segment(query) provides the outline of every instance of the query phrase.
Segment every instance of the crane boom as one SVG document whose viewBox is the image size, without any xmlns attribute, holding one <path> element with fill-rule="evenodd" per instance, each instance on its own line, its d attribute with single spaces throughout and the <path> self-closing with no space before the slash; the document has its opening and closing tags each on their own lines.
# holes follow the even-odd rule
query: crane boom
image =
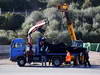
<svg viewBox="0 0 100 75">
<path fill-rule="evenodd" d="M 69 24 L 71 25 L 68 25 L 68 31 L 70 35 L 72 41 L 73 40 L 77 40 L 76 37 L 73 26 L 73 24 Z"/>
<path fill-rule="evenodd" d="M 77 40 L 76 37 L 75 32 L 73 27 L 73 23 L 71 21 L 69 17 L 69 12 L 68 11 L 69 5 L 68 5 L 65 3 L 61 5 L 58 5 L 58 9 L 66 14 L 65 15 L 65 16 L 67 20 L 67 29 L 70 35 L 72 41 Z"/>
<path fill-rule="evenodd" d="M 32 32 L 34 32 L 38 30 L 39 28 L 43 27 L 46 23 L 46 21 L 44 20 L 40 20 L 42 21 L 38 21 L 34 26 L 29 29 L 28 34 L 28 38 L 27 36 L 28 41 L 29 42 L 27 43 L 32 45 L 32 37 L 31 36 Z"/>
<path fill-rule="evenodd" d="M 75 40 L 77 40 L 76 37 L 73 25 L 73 23 L 70 19 L 69 16 L 69 12 L 67 12 L 69 11 L 65 12 L 65 16 L 67 20 L 67 29 L 70 35 L 72 41 Z"/>
</svg>

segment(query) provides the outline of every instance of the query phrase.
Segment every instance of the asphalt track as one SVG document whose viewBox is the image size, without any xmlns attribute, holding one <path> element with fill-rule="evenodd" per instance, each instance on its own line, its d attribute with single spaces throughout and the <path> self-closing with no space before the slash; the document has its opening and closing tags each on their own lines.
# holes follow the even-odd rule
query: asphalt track
<svg viewBox="0 0 100 75">
<path fill-rule="evenodd" d="M 55 67 L 49 66 L 45 67 L 41 67 L 41 63 L 36 63 L 35 65 L 35 63 L 31 65 L 29 65 L 29 64 L 24 67 L 20 67 L 17 65 L 15 64 L 17 63 L 10 64 L 6 64 L 6 61 L 5 64 L 0 64 L 0 75 L 100 75 L 100 65 L 92 65 L 92 66 L 90 69 L 89 67 L 85 68 L 82 66 L 73 67 L 66 65 L 68 66 Z"/>
</svg>

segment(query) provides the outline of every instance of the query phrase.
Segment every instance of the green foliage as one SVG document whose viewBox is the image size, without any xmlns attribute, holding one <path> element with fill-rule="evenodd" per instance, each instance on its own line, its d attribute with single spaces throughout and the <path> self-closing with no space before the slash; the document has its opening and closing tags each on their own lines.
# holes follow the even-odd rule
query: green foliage
<svg viewBox="0 0 100 75">
<path fill-rule="evenodd" d="M 8 36 L 7 32 L 4 30 L 0 30 L 0 44 L 4 44 L 2 45 L 7 44 L 11 43 L 10 42 L 10 41 L 7 36 Z"/>
<path fill-rule="evenodd" d="M 96 22 L 99 22 L 100 24 L 100 13 L 95 16 Z"/>
<path fill-rule="evenodd" d="M 7 36 L 9 37 L 6 37 L 10 40 L 11 40 L 18 37 L 18 36 L 17 32 L 11 31 L 13 30 L 7 30 L 9 31 L 5 31 L 7 32 Z M 20 31 L 20 33 L 21 33 L 21 32 Z"/>
<path fill-rule="evenodd" d="M 38 0 L 1 0 L 0 3 L 0 9 L 1 7 L 3 11 L 13 11 L 13 9 L 16 11 L 23 11 L 28 10 L 34 8 L 34 9 L 38 8 L 38 4 L 37 6 L 38 2 Z M 34 3 L 35 3 L 35 4 L 34 5 Z"/>
<path fill-rule="evenodd" d="M 10 30 L 13 30 L 20 29 L 22 24 L 24 21 L 24 16 L 22 16 L 19 14 L 13 14 L 13 16 L 9 16 L 7 19 L 7 24 Z"/>
<path fill-rule="evenodd" d="M 11 30 L 0 30 L 0 44 L 4 44 L 5 45 L 10 44 L 10 41 L 15 38 L 17 38 L 17 33 Z"/>
<path fill-rule="evenodd" d="M 99 6 L 100 4 L 100 0 L 91 0 L 93 6 Z"/>
<path fill-rule="evenodd" d="M 0 17 L 1 21 L 0 22 L 0 29 L 11 30 L 15 30 L 20 29 L 22 24 L 24 21 L 24 16 L 23 16 L 19 14 L 15 14 L 8 13 L 4 14 L 4 15 Z"/>
<path fill-rule="evenodd" d="M 42 37 L 40 36 L 44 36 L 39 32 L 37 31 L 33 33 L 32 34 L 32 42 L 35 43 L 37 42 L 37 38 Z"/>
<path fill-rule="evenodd" d="M 48 0 L 48 4 L 47 7 L 55 6 L 61 3 L 63 3 L 67 1 L 65 0 Z"/>
<path fill-rule="evenodd" d="M 0 30 L 3 26 L 4 25 L 5 25 L 6 18 L 4 16 L 0 16 Z"/>
<path fill-rule="evenodd" d="M 85 0 L 84 5 L 83 3 L 82 8 L 87 8 L 91 6 L 92 6 L 92 4 L 90 0 Z"/>
<path fill-rule="evenodd" d="M 3 37 L 1 36 L 6 37 L 8 35 L 6 31 L 7 30 L 0 30 L 0 36 Z"/>
<path fill-rule="evenodd" d="M 29 29 L 30 28 L 36 24 L 36 22 L 43 19 L 43 15 L 42 12 L 38 11 L 34 11 L 27 17 L 26 17 L 25 21 L 22 26 L 22 29 L 25 29 L 22 31 L 24 31 L 26 35 Z"/>
<path fill-rule="evenodd" d="M 52 7 L 53 8 L 47 8 L 47 9 L 43 11 L 45 17 L 49 20 L 49 24 L 48 27 L 49 29 L 46 29 L 49 30 L 50 29 L 51 30 L 61 30 L 61 25 L 62 19 L 62 15 L 56 8 Z"/>
<path fill-rule="evenodd" d="M 9 43 L 9 41 L 14 38 L 27 38 L 27 33 L 29 29 L 30 28 L 36 24 L 36 22 L 45 18 L 48 19 L 49 23 L 44 26 L 43 29 L 45 29 L 44 36 L 47 37 L 48 41 L 51 43 L 58 43 L 62 42 L 67 43 L 65 42 L 70 42 L 70 40 L 71 40 L 68 32 L 67 31 L 67 25 L 66 27 L 67 21 L 65 17 L 65 14 L 59 11 L 56 7 L 56 5 L 60 4 L 65 2 L 70 3 L 69 14 L 70 18 L 72 21 L 74 25 L 75 31 L 77 32 L 77 36 L 80 36 L 76 38 L 80 39 L 80 37 L 83 41 L 88 42 L 86 41 L 95 42 L 100 42 L 100 38 L 99 40 L 100 34 L 100 1 L 98 0 L 43 0 L 45 1 L 41 0 L 0 0 L 0 8 L 5 11 L 6 10 L 12 11 L 14 9 L 16 11 L 23 11 L 27 9 L 28 10 L 32 11 L 32 12 L 29 16 L 25 17 L 24 16 L 20 14 L 16 14 L 10 13 L 9 12 L 0 16 L 0 43 L 5 43 L 2 41 L 6 40 L 8 45 Z M 32 34 L 33 42 L 35 43 L 36 38 L 44 35 L 39 32 L 38 31 Z M 38 9 L 41 8 L 41 10 L 35 10 Z M 93 39 L 96 38 L 98 39 Z M 25 22 L 24 20 L 25 18 Z M 45 8 L 46 7 L 48 8 Z M 45 9 L 42 9 L 43 8 Z"/>
<path fill-rule="evenodd" d="M 0 37 L 0 45 L 5 45 L 10 44 L 10 40 L 6 37 Z"/>
</svg>

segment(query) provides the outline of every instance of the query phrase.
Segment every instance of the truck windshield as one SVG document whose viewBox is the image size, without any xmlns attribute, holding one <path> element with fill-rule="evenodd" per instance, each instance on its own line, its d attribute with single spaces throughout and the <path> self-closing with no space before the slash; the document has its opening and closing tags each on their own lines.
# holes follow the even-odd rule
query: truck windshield
<svg viewBox="0 0 100 75">
<path fill-rule="evenodd" d="M 18 48 L 23 46 L 23 44 L 21 43 L 14 43 L 12 46 L 12 48 Z"/>
</svg>

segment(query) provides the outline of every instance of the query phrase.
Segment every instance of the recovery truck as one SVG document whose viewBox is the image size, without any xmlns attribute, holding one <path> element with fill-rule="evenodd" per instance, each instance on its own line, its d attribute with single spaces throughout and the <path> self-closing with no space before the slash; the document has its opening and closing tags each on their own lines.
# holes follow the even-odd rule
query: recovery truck
<svg viewBox="0 0 100 75">
<path fill-rule="evenodd" d="M 36 25 L 29 29 L 28 34 L 28 46 L 26 45 L 27 41 L 25 39 L 21 38 L 17 38 L 13 39 L 11 43 L 10 54 L 10 60 L 16 62 L 18 62 L 16 63 L 20 66 L 25 66 L 26 63 L 30 63 L 30 61 L 26 60 L 28 59 L 32 59 L 31 62 L 37 62 L 41 62 L 41 55 L 42 57 L 41 52 L 41 44 L 40 44 L 43 39 L 41 37 L 37 38 L 36 43 L 34 46 L 33 48 L 32 46 L 32 50 L 30 53 L 30 50 L 28 48 L 30 48 L 30 45 L 33 46 L 32 44 L 32 40 L 31 33 L 34 32 L 40 28 L 45 24 L 45 21 L 43 20 L 42 19 L 41 23 L 37 23 Z M 53 44 L 46 43 L 48 47 L 48 50 L 46 52 L 47 60 L 46 60 L 47 62 L 51 60 L 52 61 L 52 65 L 56 66 L 60 66 L 64 61 L 66 53 L 65 45 L 61 43 L 62 44 L 57 44 L 53 45 Z M 32 58 L 30 58 L 31 52 L 32 52 Z M 28 54 L 26 50 L 28 49 L 29 51 L 29 52 Z"/>
<path fill-rule="evenodd" d="M 65 14 L 66 20 L 67 18 L 67 25 L 68 31 L 71 37 L 72 43 L 73 44 L 69 47 L 65 46 L 66 45 L 62 43 L 60 44 L 50 44 L 46 43 L 48 48 L 46 51 L 46 57 L 47 55 L 46 59 L 47 57 L 46 61 L 48 62 L 49 60 L 51 61 L 53 66 L 58 66 L 62 65 L 65 61 L 66 51 L 67 50 L 76 58 L 74 58 L 75 60 L 74 61 L 76 64 L 77 60 L 81 62 L 78 63 L 85 61 L 80 60 L 80 53 L 83 53 L 83 57 L 84 55 L 84 51 L 87 49 L 82 47 L 83 42 L 76 39 L 76 36 L 73 28 L 73 24 L 70 19 L 69 17 L 68 6 L 65 2 L 65 4 L 59 5 L 57 6 L 59 10 L 63 11 Z M 30 61 L 33 62 L 41 62 L 41 47 L 40 43 L 42 40 L 42 38 L 38 38 L 36 43 L 34 47 L 32 47 L 32 49 L 28 51 L 31 51 L 32 50 L 32 53 L 31 52 L 28 55 L 27 53 L 26 49 L 27 50 L 26 46 L 27 47 L 26 45 L 27 41 L 25 39 L 21 38 L 17 38 L 13 40 L 12 40 L 11 44 L 10 53 L 10 60 L 16 62 L 18 62 L 16 63 L 20 66 L 25 66 L 26 63 L 31 63 L 26 59 L 33 59 Z M 28 43 L 30 47 L 34 45 L 32 45 L 32 39 L 31 35 L 33 31 L 34 32 L 45 25 L 46 23 L 46 21 L 44 20 L 41 21 L 36 23 L 36 25 L 29 29 L 28 34 Z M 32 58 L 27 56 L 31 56 L 29 55 L 33 54 L 32 55 Z"/>
</svg>

